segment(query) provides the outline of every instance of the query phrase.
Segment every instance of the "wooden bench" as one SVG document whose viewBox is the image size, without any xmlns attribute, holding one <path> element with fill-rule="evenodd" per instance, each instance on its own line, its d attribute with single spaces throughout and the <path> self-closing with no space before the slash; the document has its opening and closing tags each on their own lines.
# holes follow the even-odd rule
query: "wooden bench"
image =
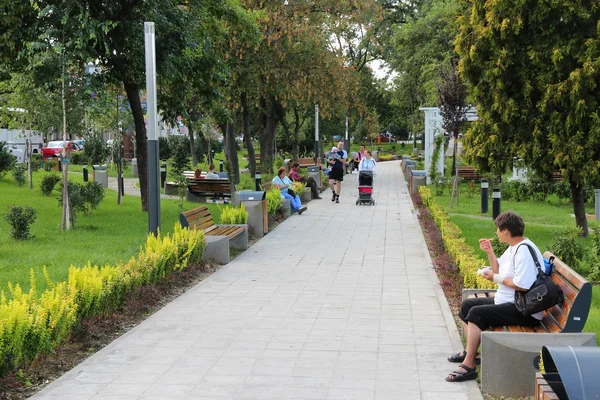
<svg viewBox="0 0 600 400">
<path fill-rule="evenodd" d="M 300 168 L 308 167 L 312 166 L 316 166 L 315 160 L 312 158 L 299 158 L 298 161 Z"/>
<path fill-rule="evenodd" d="M 261 161 L 260 154 L 255 154 L 255 159 L 256 169 L 258 173 L 260 170 L 261 163 L 259 162 Z M 243 157 L 243 159 L 247 161 L 249 160 L 249 156 L 248 154 L 244 154 Z"/>
<path fill-rule="evenodd" d="M 546 250 L 544 257 L 549 258 L 554 257 L 554 271 L 551 275 L 553 281 L 557 283 L 562 289 L 565 295 L 565 301 L 544 312 L 540 325 L 534 327 L 520 326 L 505 326 L 495 327 L 491 330 L 498 332 L 552 333 L 557 333 L 561 332 L 568 333 L 582 332 L 584 327 L 591 307 L 592 291 L 592 285 L 586 280 L 550 252 Z M 495 294 L 495 290 L 467 289 L 463 291 L 463 299 L 477 297 L 493 297 Z"/>
<path fill-rule="evenodd" d="M 247 248 L 248 242 L 248 236 L 247 225 L 216 225 L 207 206 L 201 206 L 180 214 L 180 222 L 183 227 L 187 227 L 191 229 L 202 230 L 204 231 L 205 236 L 227 236 L 229 239 L 229 247 L 244 250 Z"/>
<path fill-rule="evenodd" d="M 458 169 L 458 175 L 463 179 L 468 181 L 475 180 L 479 180 L 481 177 L 478 173 L 473 167 L 469 166 L 459 166 Z"/>
<path fill-rule="evenodd" d="M 188 191 L 192 194 L 204 197 L 211 196 L 223 198 L 231 198 L 232 188 L 231 182 L 227 179 L 203 179 L 189 178 L 188 176 Z"/>
</svg>

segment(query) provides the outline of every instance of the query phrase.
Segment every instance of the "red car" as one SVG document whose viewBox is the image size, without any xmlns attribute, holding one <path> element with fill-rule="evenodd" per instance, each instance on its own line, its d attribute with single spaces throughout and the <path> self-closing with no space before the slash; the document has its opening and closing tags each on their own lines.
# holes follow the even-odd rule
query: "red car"
<svg viewBox="0 0 600 400">
<path fill-rule="evenodd" d="M 50 159 L 54 157 L 60 157 L 61 154 L 65 145 L 71 149 L 71 153 L 82 150 L 80 146 L 75 143 L 71 141 L 52 141 L 47 144 L 47 146 L 42 148 L 42 154 L 44 160 Z"/>
</svg>

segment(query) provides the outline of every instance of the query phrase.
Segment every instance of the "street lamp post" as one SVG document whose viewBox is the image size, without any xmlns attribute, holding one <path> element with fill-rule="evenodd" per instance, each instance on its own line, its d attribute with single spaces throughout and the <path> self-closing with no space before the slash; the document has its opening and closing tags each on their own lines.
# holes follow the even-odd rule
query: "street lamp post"
<svg viewBox="0 0 600 400">
<path fill-rule="evenodd" d="M 155 29 L 154 22 L 144 22 L 145 42 L 146 80 L 147 110 L 148 119 L 147 120 L 147 143 L 148 157 L 147 161 L 148 179 L 148 227 L 149 231 L 157 236 L 160 224 L 160 197 L 159 174 L 159 167 L 158 162 L 159 156 L 157 116 L 156 83 L 155 48 Z"/>
<path fill-rule="evenodd" d="M 315 104 L 315 160 L 318 160 L 320 157 L 319 135 L 319 108 L 318 104 Z"/>
</svg>

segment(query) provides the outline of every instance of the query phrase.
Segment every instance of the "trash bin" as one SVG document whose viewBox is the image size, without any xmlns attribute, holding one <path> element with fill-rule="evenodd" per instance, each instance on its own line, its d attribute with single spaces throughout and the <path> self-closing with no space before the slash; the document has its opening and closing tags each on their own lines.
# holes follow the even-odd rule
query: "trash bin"
<svg viewBox="0 0 600 400">
<path fill-rule="evenodd" d="M 319 166 L 311 166 L 307 167 L 307 176 L 313 178 L 319 187 L 323 186 L 322 185 L 321 176 L 321 170 Z"/>
<path fill-rule="evenodd" d="M 416 169 L 416 161 L 412 160 L 405 160 L 407 161 L 403 162 L 403 170 L 404 176 L 406 181 L 409 181 L 410 177 L 410 169 Z"/>
<path fill-rule="evenodd" d="M 577 399 L 598 399 L 600 391 L 600 381 L 597 376 L 600 363 L 600 348 L 591 346 L 542 346 L 542 357 L 545 373 L 542 374 L 544 378 L 560 400 Z"/>
<path fill-rule="evenodd" d="M 100 184 L 104 187 L 102 188 L 107 188 L 108 186 L 108 179 L 107 166 L 105 165 L 99 166 L 101 165 L 93 165 L 93 177 L 94 181 Z"/>
<path fill-rule="evenodd" d="M 254 234 L 261 238 L 268 230 L 268 212 L 266 196 L 266 192 L 262 191 L 243 191 L 239 192 L 238 191 L 240 202 L 244 204 L 248 213 L 248 225 L 253 228 Z"/>
<path fill-rule="evenodd" d="M 411 169 L 410 172 L 409 190 L 410 194 L 415 194 L 418 190 L 418 186 L 422 186 L 426 184 L 426 171 L 424 170 L 417 170 Z"/>
<path fill-rule="evenodd" d="M 137 161 L 137 158 L 132 158 L 131 165 L 132 171 L 132 175 L 135 177 L 139 177 Z"/>
</svg>

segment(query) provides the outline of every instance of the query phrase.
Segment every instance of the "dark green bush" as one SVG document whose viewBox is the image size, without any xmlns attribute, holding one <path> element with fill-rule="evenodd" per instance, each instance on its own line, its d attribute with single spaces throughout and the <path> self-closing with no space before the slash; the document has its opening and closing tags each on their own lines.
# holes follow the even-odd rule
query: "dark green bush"
<svg viewBox="0 0 600 400">
<path fill-rule="evenodd" d="M 555 236 L 548 249 L 577 272 L 580 263 L 584 256 L 584 249 L 578 238 L 580 234 L 579 228 L 573 228 L 566 231 L 558 232 Z"/>
<path fill-rule="evenodd" d="M 16 159 L 13 155 L 9 153 L 8 149 L 4 147 L 5 142 L 0 142 L 0 179 L 10 170 L 11 170 L 12 166 Z"/>
<path fill-rule="evenodd" d="M 71 160 L 70 160 L 72 165 L 86 165 L 88 162 L 88 157 L 83 153 L 79 152 L 75 152 L 71 154 Z"/>
<path fill-rule="evenodd" d="M 38 171 L 42 166 L 43 162 L 43 158 L 42 154 L 36 153 L 35 153 L 31 155 L 31 167 L 33 172 Z"/>
<path fill-rule="evenodd" d="M 15 163 L 13 164 L 12 173 L 14 178 L 17 185 L 18 187 L 23 186 L 26 182 L 27 163 Z"/>
<path fill-rule="evenodd" d="M 45 160 L 43 163 L 43 169 L 46 171 L 51 171 L 54 169 L 58 162 L 57 158 L 50 158 L 52 159 Z"/>
<path fill-rule="evenodd" d="M 35 236 L 30 234 L 30 225 L 36 220 L 36 210 L 31 207 L 27 206 L 22 207 L 13 205 L 14 206 L 9 206 L 9 210 L 4 216 L 5 219 L 11 227 L 11 237 L 16 240 L 26 240 L 34 237 Z"/>
<path fill-rule="evenodd" d="M 94 209 L 96 209 L 101 201 L 105 196 L 104 188 L 98 182 L 89 182 L 84 184 L 68 181 L 68 185 L 69 199 L 71 211 L 71 218 L 72 222 L 75 222 L 76 216 L 77 213 L 82 212 L 87 215 Z M 60 191 L 58 201 L 61 206 L 63 205 L 63 184 L 59 185 Z"/>
<path fill-rule="evenodd" d="M 173 136 L 169 139 L 171 140 L 170 144 L 173 156 L 172 157 L 172 171 L 173 176 L 181 175 L 185 170 L 190 168 L 189 163 L 189 159 L 191 154 L 190 150 L 189 139 L 184 136 Z"/>
<path fill-rule="evenodd" d="M 110 151 L 105 142 L 104 137 L 102 133 L 94 131 L 85 136 L 85 146 L 83 152 L 86 158 L 86 161 L 92 164 L 103 164 L 106 160 L 109 155 Z M 73 160 L 74 153 L 70 156 Z"/>
<path fill-rule="evenodd" d="M 528 200 L 531 196 L 529 185 L 527 183 L 517 180 L 502 182 L 501 187 L 501 193 L 502 199 L 510 201 L 511 200 L 517 201 L 519 202 Z"/>
<path fill-rule="evenodd" d="M 159 158 L 162 160 L 168 160 L 172 155 L 171 146 L 170 148 L 169 140 L 165 137 L 159 137 Z"/>
<path fill-rule="evenodd" d="M 54 173 L 49 173 L 51 174 L 46 174 L 43 178 L 40 185 L 41 191 L 43 194 L 48 196 L 51 195 L 56 185 L 61 179 L 61 178 L 58 174 Z"/>
</svg>

